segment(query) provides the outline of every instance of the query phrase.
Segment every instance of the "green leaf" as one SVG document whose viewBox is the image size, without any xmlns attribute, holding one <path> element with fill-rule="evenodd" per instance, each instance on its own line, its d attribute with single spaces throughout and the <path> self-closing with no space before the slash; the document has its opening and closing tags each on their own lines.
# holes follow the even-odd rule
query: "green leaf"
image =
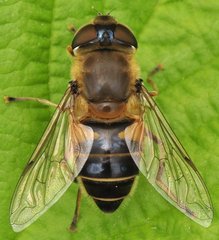
<svg viewBox="0 0 219 240">
<path fill-rule="evenodd" d="M 72 35 L 67 30 L 67 26 L 72 23 L 78 28 L 92 19 L 96 14 L 92 7 L 105 14 L 113 9 L 112 14 L 119 21 L 129 26 L 134 32 L 139 42 L 139 48 L 136 57 L 141 69 L 141 77 L 145 77 L 148 72 L 159 63 L 164 64 L 165 70 L 154 77 L 160 91 L 157 101 L 181 141 L 191 156 L 195 164 L 203 176 L 211 194 L 215 210 L 215 215 L 213 223 L 208 229 L 203 228 L 186 217 L 168 203 L 141 177 L 133 193 L 118 211 L 110 215 L 101 213 L 88 197 L 83 197 L 81 215 L 77 232 L 73 234 L 66 230 L 71 221 L 74 209 L 77 189 L 75 183 L 65 194 L 50 210 L 28 228 L 20 233 L 13 233 L 9 223 L 9 212 L 10 200 L 22 170 L 40 138 L 50 118 L 52 110 L 47 107 L 34 103 L 21 103 L 6 105 L 1 100 L 0 131 L 0 234 L 2 239 L 34 240 L 39 239 L 81 239 L 85 240 L 94 239 L 109 240 L 122 239 L 218 239 L 219 229 L 218 215 L 219 203 L 218 179 L 219 165 L 219 99 L 218 95 L 219 89 L 218 79 L 219 71 L 219 49 L 218 45 L 219 33 L 219 23 L 218 19 L 219 1 L 164 0 L 158 1 L 152 0 L 120 1 L 110 0 L 101 1 L 51 0 L 47 1 L 19 0 L 0 0 L 0 80 L 0 96 L 8 95 L 15 96 L 29 96 L 45 98 L 58 102 L 63 94 L 70 79 L 71 60 L 64 49 L 72 42 Z"/>
</svg>

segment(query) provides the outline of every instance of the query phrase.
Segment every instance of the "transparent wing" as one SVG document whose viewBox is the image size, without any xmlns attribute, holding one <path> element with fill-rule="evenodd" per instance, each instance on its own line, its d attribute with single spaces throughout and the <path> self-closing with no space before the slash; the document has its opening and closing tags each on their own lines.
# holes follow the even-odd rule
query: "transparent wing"
<svg viewBox="0 0 219 240">
<path fill-rule="evenodd" d="M 25 169 L 17 185 L 12 201 L 10 211 L 10 221 L 14 231 L 21 231 L 33 222 L 57 201 L 67 189 L 78 174 L 86 161 L 89 155 L 93 142 L 93 132 L 91 128 L 84 125 L 75 123 L 72 114 L 73 104 L 73 98 L 69 88 L 65 94 L 53 116 L 32 156 Z"/>
<path fill-rule="evenodd" d="M 199 173 L 186 152 L 171 129 L 169 125 L 153 100 L 149 95 L 144 87 L 142 87 L 142 92 L 140 96 L 143 111 L 143 115 L 141 120 L 135 122 L 125 130 L 125 138 L 130 152 L 135 162 L 141 171 L 157 191 L 168 201 L 178 209 L 193 220 L 205 227 L 208 227 L 211 223 L 213 216 L 213 207 L 206 187 Z"/>
</svg>

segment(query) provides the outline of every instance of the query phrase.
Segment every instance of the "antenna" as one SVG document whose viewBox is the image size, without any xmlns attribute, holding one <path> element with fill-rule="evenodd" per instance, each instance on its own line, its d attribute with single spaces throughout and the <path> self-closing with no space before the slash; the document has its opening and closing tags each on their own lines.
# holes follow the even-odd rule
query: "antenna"
<svg viewBox="0 0 219 240">
<path fill-rule="evenodd" d="M 114 7 L 107 13 L 108 17 L 112 12 L 113 11 L 117 8 L 115 7 Z"/>
<path fill-rule="evenodd" d="M 98 16 L 104 15 L 102 13 L 97 10 L 94 6 L 90 7 L 93 9 L 91 10 L 94 10 Z"/>
</svg>

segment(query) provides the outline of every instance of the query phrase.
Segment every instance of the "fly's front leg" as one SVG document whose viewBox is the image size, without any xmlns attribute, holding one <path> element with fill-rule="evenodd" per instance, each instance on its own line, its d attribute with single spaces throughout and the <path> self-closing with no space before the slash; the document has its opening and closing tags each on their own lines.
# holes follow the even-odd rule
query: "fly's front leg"
<svg viewBox="0 0 219 240">
<path fill-rule="evenodd" d="M 72 34 L 75 34 L 77 30 L 76 29 L 73 24 L 69 24 L 67 28 L 69 32 L 70 31 Z"/>
<path fill-rule="evenodd" d="M 74 56 L 73 50 L 71 45 L 67 46 L 67 49 L 66 49 L 68 53 L 72 56 Z"/>
<path fill-rule="evenodd" d="M 74 26 L 75 25 L 72 24 L 68 25 L 67 30 L 68 28 L 68 32 L 69 31 L 73 34 L 75 34 L 77 30 Z M 67 49 L 66 49 L 68 53 L 72 56 L 74 56 L 73 50 L 71 45 L 67 46 Z"/>
<path fill-rule="evenodd" d="M 158 94 L 158 88 L 156 84 L 152 79 L 153 76 L 162 70 L 164 70 L 163 66 L 160 64 L 158 65 L 153 69 L 151 70 L 153 71 L 150 71 L 146 79 L 147 83 L 152 86 L 153 91 L 149 92 L 149 93 L 151 97 L 159 95 Z"/>
<path fill-rule="evenodd" d="M 46 99 L 37 98 L 29 97 L 16 97 L 4 96 L 4 99 L 5 103 L 9 103 L 23 101 L 31 101 L 38 102 L 42 104 L 54 107 L 56 107 L 57 109 L 58 105 Z"/>
</svg>

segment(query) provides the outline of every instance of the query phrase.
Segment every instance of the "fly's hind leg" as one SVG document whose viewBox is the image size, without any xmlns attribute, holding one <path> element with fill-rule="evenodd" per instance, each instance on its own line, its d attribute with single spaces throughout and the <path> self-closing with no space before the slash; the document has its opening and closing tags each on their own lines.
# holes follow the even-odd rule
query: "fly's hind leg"
<svg viewBox="0 0 219 240">
<path fill-rule="evenodd" d="M 72 222 L 69 228 L 71 230 L 69 231 L 75 232 L 77 228 L 77 224 L 79 216 L 80 211 L 81 199 L 81 191 L 80 187 L 79 187 L 77 195 L 76 204 L 75 210 Z"/>
<path fill-rule="evenodd" d="M 164 70 L 163 66 L 160 64 L 158 65 L 153 69 L 151 70 L 147 76 L 146 80 L 149 85 L 151 85 L 151 86 L 153 90 L 154 91 L 149 92 L 150 96 L 157 96 L 158 94 L 158 88 L 156 84 L 152 79 L 153 76 L 162 70 Z"/>
<path fill-rule="evenodd" d="M 57 108 L 58 106 L 58 105 L 46 99 L 37 98 L 29 97 L 16 97 L 4 96 L 4 99 L 5 103 L 9 103 L 23 101 L 31 101 L 38 102 L 45 105 L 52 106 Z"/>
</svg>

